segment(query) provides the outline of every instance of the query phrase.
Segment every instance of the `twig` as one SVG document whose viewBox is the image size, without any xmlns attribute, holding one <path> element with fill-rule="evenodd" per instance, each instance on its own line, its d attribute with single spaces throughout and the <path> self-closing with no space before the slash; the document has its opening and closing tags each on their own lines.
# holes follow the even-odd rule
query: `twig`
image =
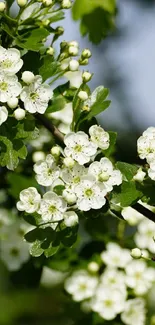
<svg viewBox="0 0 155 325">
<path fill-rule="evenodd" d="M 51 132 L 54 137 L 58 139 L 61 144 L 64 143 L 64 136 L 55 125 L 53 125 L 51 121 L 46 117 L 45 116 L 40 114 L 36 114 L 35 116 L 37 120 L 38 120 Z"/>
<path fill-rule="evenodd" d="M 132 207 L 140 213 L 144 215 L 145 217 L 154 222 L 155 222 L 155 214 L 151 211 L 142 205 L 138 203 L 137 203 L 132 206 Z"/>
</svg>

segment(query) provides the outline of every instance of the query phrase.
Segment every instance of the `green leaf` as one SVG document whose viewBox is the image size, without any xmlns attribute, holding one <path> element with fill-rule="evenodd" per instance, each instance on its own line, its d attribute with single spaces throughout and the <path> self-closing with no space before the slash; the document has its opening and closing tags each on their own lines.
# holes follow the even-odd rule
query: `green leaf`
<svg viewBox="0 0 155 325">
<path fill-rule="evenodd" d="M 53 98 L 46 111 L 46 113 L 53 113 L 61 110 L 65 107 L 66 101 L 64 97 L 60 95 L 61 96 L 55 97 Z"/>
<path fill-rule="evenodd" d="M 51 59 L 53 58 L 49 55 L 46 55 L 43 59 L 41 63 L 42 64 L 39 70 L 39 74 L 42 76 L 43 80 L 44 81 L 60 72 L 61 71 L 60 67 L 60 63 Z"/>
<path fill-rule="evenodd" d="M 100 86 L 94 91 L 96 91 L 96 95 L 95 93 L 96 99 L 92 106 L 90 106 L 90 111 L 87 115 L 87 118 L 88 120 L 97 115 L 101 113 L 107 108 L 108 108 L 111 102 L 112 101 L 105 101 L 109 93 L 109 91 L 108 89 L 103 87 L 104 86 Z"/>
<path fill-rule="evenodd" d="M 111 156 L 113 153 L 115 149 L 115 146 L 117 137 L 117 133 L 112 131 L 107 132 L 109 133 L 110 143 L 109 148 L 103 151 L 104 155 L 107 157 Z"/>
<path fill-rule="evenodd" d="M 75 0 L 75 1 L 72 8 L 73 18 L 73 19 L 77 20 L 81 18 L 83 16 L 92 12 L 97 8 L 103 9 L 111 13 L 114 13 L 115 9 L 116 1 L 114 0 Z"/>
<path fill-rule="evenodd" d="M 117 162 L 116 165 L 117 169 L 118 168 L 128 181 L 132 180 L 134 176 L 137 172 L 138 168 L 137 166 L 122 162 Z"/>
<path fill-rule="evenodd" d="M 30 254 L 35 257 L 38 257 L 42 255 L 44 251 L 40 246 L 40 244 L 41 244 L 39 240 L 36 240 L 32 245 L 30 248 Z"/>
<path fill-rule="evenodd" d="M 9 187 L 8 191 L 10 195 L 17 199 L 19 198 L 19 193 L 24 189 L 30 187 L 37 187 L 37 183 L 34 178 L 28 177 L 21 174 L 13 173 L 11 172 L 7 174 L 7 180 Z"/>
<path fill-rule="evenodd" d="M 16 138 L 13 142 L 9 140 L 6 136 L 1 136 L 0 134 L 0 164 L 3 168 L 5 165 L 8 169 L 13 170 L 17 167 L 19 160 L 19 158 L 25 159 L 27 155 L 27 151 L 26 147 L 21 140 L 16 140 Z"/>
<path fill-rule="evenodd" d="M 57 246 L 52 246 L 52 243 L 51 243 L 48 249 L 45 249 L 44 254 L 47 258 L 52 256 L 57 253 L 58 249 L 59 249 L 59 245 Z"/>
<path fill-rule="evenodd" d="M 129 182 L 123 181 L 122 185 L 118 187 L 117 188 L 112 194 L 112 198 L 111 202 L 117 204 L 115 203 L 120 203 L 122 207 L 129 206 L 133 204 L 139 200 L 143 195 L 143 193 L 136 188 L 136 186 L 135 182 L 131 181 Z"/>
<path fill-rule="evenodd" d="M 21 36 L 19 36 L 16 40 L 16 45 L 17 45 L 22 48 L 33 51 L 39 51 L 43 45 L 43 41 L 46 37 L 50 35 L 50 31 L 49 33 L 45 28 L 38 28 L 36 29 L 32 29 L 34 30 L 25 33 Z"/>
<path fill-rule="evenodd" d="M 16 139 L 21 139 L 26 140 L 26 142 L 37 138 L 39 135 L 39 131 L 35 126 L 35 120 L 30 117 L 30 118 L 25 119 L 22 121 L 18 122 L 17 127 Z"/>
<path fill-rule="evenodd" d="M 62 195 L 62 193 L 65 188 L 65 186 L 63 185 L 58 185 L 54 187 L 53 190 L 57 195 Z"/>
</svg>

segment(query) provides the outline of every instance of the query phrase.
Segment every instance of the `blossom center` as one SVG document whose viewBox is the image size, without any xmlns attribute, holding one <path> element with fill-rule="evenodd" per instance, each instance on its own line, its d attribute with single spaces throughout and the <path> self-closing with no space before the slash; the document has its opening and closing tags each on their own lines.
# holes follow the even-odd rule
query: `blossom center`
<svg viewBox="0 0 155 325">
<path fill-rule="evenodd" d="M 105 303 L 106 307 L 110 307 L 114 304 L 113 303 L 110 299 L 108 300 L 109 299 L 105 300 Z"/>
<path fill-rule="evenodd" d="M 108 181 L 110 176 L 105 172 L 103 172 L 99 174 L 98 179 L 100 181 Z"/>
<path fill-rule="evenodd" d="M 33 92 L 31 93 L 30 94 L 30 99 L 35 100 L 38 98 L 38 94 L 34 92 Z"/>
<path fill-rule="evenodd" d="M 78 177 L 74 177 L 73 182 L 76 184 L 80 182 L 80 177 L 76 176 Z"/>
<path fill-rule="evenodd" d="M 74 150 L 77 152 L 81 152 L 82 150 L 82 146 L 78 144 L 74 147 Z"/>
<path fill-rule="evenodd" d="M 53 213 L 52 214 L 56 213 L 57 209 L 55 206 L 51 205 L 49 208 L 49 212 Z"/>
<path fill-rule="evenodd" d="M 5 91 L 7 91 L 8 85 L 6 82 L 0 82 L 0 90 Z"/>
<path fill-rule="evenodd" d="M 93 193 L 92 189 L 90 188 L 89 188 L 85 190 L 85 194 L 87 197 L 91 197 Z"/>
<path fill-rule="evenodd" d="M 1 66 L 4 68 L 8 68 L 12 66 L 12 61 L 8 59 L 7 59 L 1 63 Z"/>
</svg>

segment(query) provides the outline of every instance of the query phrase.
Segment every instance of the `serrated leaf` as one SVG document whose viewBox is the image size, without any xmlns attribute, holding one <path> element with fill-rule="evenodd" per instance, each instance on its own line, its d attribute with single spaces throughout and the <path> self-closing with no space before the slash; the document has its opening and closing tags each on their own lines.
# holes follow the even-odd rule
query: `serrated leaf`
<svg viewBox="0 0 155 325">
<path fill-rule="evenodd" d="M 138 168 L 137 166 L 122 162 L 117 162 L 116 165 L 117 169 L 118 168 L 128 181 L 132 180 L 134 176 L 137 172 Z"/>
<path fill-rule="evenodd" d="M 111 13 L 114 13 L 116 4 L 116 1 L 114 0 L 75 0 L 75 1 L 72 8 L 73 18 L 73 19 L 77 20 L 81 18 L 83 16 L 92 12 L 97 8 L 103 9 Z"/>
<path fill-rule="evenodd" d="M 19 158 L 25 159 L 27 155 L 27 151 L 26 147 L 21 140 L 15 139 L 12 143 L 7 137 L 3 136 L 0 136 L 0 164 L 3 168 L 5 165 L 8 169 L 13 170 L 17 167 L 19 160 Z"/>
<path fill-rule="evenodd" d="M 19 36 L 16 40 L 16 45 L 17 45 L 22 48 L 33 51 L 39 51 L 40 49 L 43 45 L 43 41 L 46 37 L 50 35 L 50 31 L 49 33 L 45 28 L 37 28 L 30 31 L 29 31 L 25 33 L 21 36 Z"/>
<path fill-rule="evenodd" d="M 59 248 L 59 246 L 52 246 L 52 243 L 51 243 L 48 249 L 45 249 L 44 254 L 47 258 L 52 256 L 57 253 L 57 252 Z"/>
<path fill-rule="evenodd" d="M 63 109 L 65 107 L 66 101 L 64 97 L 60 95 L 58 96 L 53 98 L 53 99 L 49 105 L 46 111 L 46 113 L 53 113 Z"/>
<path fill-rule="evenodd" d="M 40 246 L 41 242 L 40 244 L 40 241 L 36 240 L 32 245 L 30 248 L 30 254 L 35 257 L 38 257 L 42 255 L 44 251 Z"/>
<path fill-rule="evenodd" d="M 143 195 L 143 193 L 136 188 L 136 186 L 135 182 L 131 181 L 129 182 L 123 181 L 122 185 L 118 187 L 114 192 L 113 190 L 112 197 L 112 204 L 114 201 L 115 205 L 116 203 L 120 203 L 122 207 L 129 206 L 138 201 Z"/>
<path fill-rule="evenodd" d="M 43 60 L 42 64 L 39 70 L 39 74 L 42 76 L 43 80 L 44 81 L 60 72 L 61 71 L 60 67 L 60 63 L 56 61 L 52 60 L 51 56 L 47 55 L 46 55 Z"/>
</svg>

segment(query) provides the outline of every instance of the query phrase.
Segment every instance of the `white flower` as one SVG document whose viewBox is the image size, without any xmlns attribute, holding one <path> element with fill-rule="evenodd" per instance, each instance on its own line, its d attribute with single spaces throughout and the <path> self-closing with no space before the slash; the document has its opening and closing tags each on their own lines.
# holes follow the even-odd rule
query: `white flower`
<svg viewBox="0 0 155 325">
<path fill-rule="evenodd" d="M 22 265 L 24 263 L 29 259 L 29 244 L 25 241 L 23 239 L 24 234 L 27 232 L 30 227 L 25 223 L 20 223 L 22 222 L 18 221 L 14 223 L 9 222 L 6 228 L 5 237 L 0 243 L 0 256 L 1 260 L 5 263 L 7 267 L 10 271 L 14 271 L 19 269 Z"/>
<path fill-rule="evenodd" d="M 131 299 L 126 301 L 125 304 L 123 313 L 121 315 L 121 319 L 124 324 L 129 325 L 134 325 L 132 324 L 141 325 L 145 325 L 145 312 L 146 314 L 145 307 L 145 303 L 144 299 L 140 298 L 134 298 L 136 299 Z"/>
<path fill-rule="evenodd" d="M 92 297 L 95 292 L 96 286 L 97 288 L 98 281 L 97 277 L 89 275 L 89 273 L 88 272 L 84 270 L 80 270 L 73 273 L 65 282 L 65 289 L 67 292 L 73 296 L 73 300 L 77 301 L 81 301 L 88 298 Z"/>
<path fill-rule="evenodd" d="M 81 86 L 82 82 L 82 72 L 80 71 L 68 71 L 63 75 L 69 80 L 70 84 L 70 88 L 79 88 Z"/>
<path fill-rule="evenodd" d="M 71 56 L 77 56 L 78 54 L 78 47 L 73 46 L 69 46 L 68 51 Z"/>
<path fill-rule="evenodd" d="M 88 99 L 88 95 L 86 91 L 81 91 L 83 90 L 79 91 L 78 96 L 82 101 L 84 101 Z"/>
<path fill-rule="evenodd" d="M 123 217 L 128 223 L 129 225 L 134 226 L 138 224 L 144 217 L 144 216 L 133 208 L 129 206 L 127 207 L 125 207 L 123 208 L 121 213 Z"/>
<path fill-rule="evenodd" d="M 96 179 L 97 180 L 104 183 L 104 184 L 107 189 L 107 191 L 111 191 L 112 190 L 114 185 L 120 185 L 122 182 L 122 175 L 120 171 L 118 170 L 114 170 L 111 162 L 108 158 L 104 157 L 105 158 L 101 158 L 100 162 L 96 161 L 92 163 L 89 167 L 88 172 L 89 174 L 94 176 Z"/>
<path fill-rule="evenodd" d="M 106 202 L 105 196 L 107 193 L 105 186 L 102 183 L 96 182 L 95 178 L 91 176 L 84 176 L 81 180 L 79 184 L 80 185 L 75 186 L 74 191 L 77 196 L 77 205 L 80 211 L 87 211 L 91 209 L 100 209 Z"/>
<path fill-rule="evenodd" d="M 41 201 L 40 208 L 38 212 L 40 214 L 41 214 L 43 221 L 48 222 L 52 222 L 59 221 L 63 219 L 63 215 L 67 208 L 67 203 L 60 197 L 56 194 L 51 191 L 45 193 L 42 200 Z"/>
<path fill-rule="evenodd" d="M 21 92 L 22 88 L 20 84 L 16 75 L 12 76 L 11 76 L 4 74 L 1 73 L 0 76 L 0 101 L 4 103 L 5 102 L 6 102 L 12 97 L 17 97 Z"/>
<path fill-rule="evenodd" d="M 29 86 L 25 86 L 22 91 L 20 95 L 21 100 L 24 102 L 24 106 L 27 111 L 31 113 L 35 113 L 37 112 L 43 115 L 46 110 L 47 109 L 49 100 L 52 98 L 53 94 L 53 92 L 49 86 L 50 85 L 44 84 L 42 84 L 42 80 L 41 76 L 35 76 L 34 81 Z"/>
<path fill-rule="evenodd" d="M 41 199 L 41 197 L 37 190 L 33 187 L 28 187 L 30 188 L 25 189 L 20 192 L 20 201 L 17 202 L 17 209 L 20 211 L 26 211 L 28 213 L 33 213 L 38 210 Z"/>
<path fill-rule="evenodd" d="M 104 150 L 108 148 L 110 144 L 109 142 L 110 140 L 108 132 L 105 131 L 102 127 L 95 125 L 94 125 L 89 128 L 89 132 L 91 139 L 91 141 L 95 143 L 98 147 Z M 88 104 L 86 103 L 85 103 L 86 105 Z"/>
<path fill-rule="evenodd" d="M 92 310 L 99 313 L 99 314 L 102 318 L 106 320 L 110 320 L 114 319 L 117 315 L 118 314 L 124 310 L 125 300 L 124 293 L 123 295 L 119 289 L 114 289 L 107 287 L 99 287 L 97 290 L 96 295 L 92 301 Z"/>
<path fill-rule="evenodd" d="M 72 227 L 78 224 L 78 215 L 73 211 L 69 211 L 65 212 L 63 216 L 64 220 L 63 223 L 68 227 Z"/>
<path fill-rule="evenodd" d="M 107 267 L 102 275 L 101 274 L 100 281 L 100 286 L 104 288 L 105 287 L 106 287 L 112 290 L 115 289 L 119 289 L 126 298 L 127 293 L 125 281 L 125 273 L 116 269 L 117 268 Z"/>
<path fill-rule="evenodd" d="M 70 60 L 69 65 L 70 72 L 71 71 L 77 71 L 79 67 L 79 62 L 77 60 L 74 59 Z"/>
<path fill-rule="evenodd" d="M 101 258 L 104 263 L 110 267 L 117 267 L 124 268 L 132 259 L 130 255 L 130 250 L 126 249 L 122 249 L 118 244 L 111 242 L 107 244 L 106 251 L 103 251 L 101 254 Z"/>
<path fill-rule="evenodd" d="M 82 131 L 80 131 L 76 133 L 72 132 L 66 135 L 64 139 L 64 142 L 66 146 L 64 150 L 64 152 L 67 157 L 70 156 L 75 160 L 81 165 L 83 165 L 88 162 L 90 161 L 91 157 L 95 154 L 97 150 L 96 145 L 89 141 L 88 135 Z"/>
<path fill-rule="evenodd" d="M 154 161 L 150 163 L 150 168 L 148 169 L 148 173 L 149 177 L 153 180 L 155 180 L 155 159 Z"/>
<path fill-rule="evenodd" d="M 79 184 L 82 177 L 82 176 L 86 175 L 87 171 L 87 169 L 83 166 L 82 166 L 77 163 L 76 163 L 71 167 L 73 168 L 66 168 L 62 169 L 61 176 L 63 180 L 67 185 L 71 187 L 72 191 L 76 185 Z"/>
<path fill-rule="evenodd" d="M 5 106 L 0 106 L 0 125 L 2 125 L 2 123 L 3 123 L 7 120 L 8 116 L 8 111 Z"/>
<path fill-rule="evenodd" d="M 45 160 L 43 161 L 38 161 L 34 166 L 34 170 L 36 174 L 36 179 L 39 184 L 44 186 L 48 186 L 52 185 L 52 184 L 59 176 L 59 169 L 56 165 L 55 161 L 52 155 L 48 154 L 50 155 L 47 155 Z"/>
<path fill-rule="evenodd" d="M 6 49 L 1 46 L 0 47 L 0 73 L 5 73 L 8 75 L 15 75 L 21 68 L 23 64 L 23 60 L 20 57 L 20 51 L 14 48 L 12 48 Z"/>
<path fill-rule="evenodd" d="M 147 219 L 143 219 L 138 226 L 138 230 L 136 234 L 135 235 L 135 242 L 138 247 L 144 249 L 149 249 L 150 252 L 154 253 L 155 251 L 155 244 L 153 240 L 153 238 L 155 235 L 155 223 L 152 221 Z"/>
<path fill-rule="evenodd" d="M 150 127 L 145 131 L 143 133 L 140 137 L 137 142 L 137 148 L 139 156 L 142 159 L 147 158 L 145 159 L 150 159 L 151 157 L 155 155 L 155 129 L 154 127 Z"/>
<path fill-rule="evenodd" d="M 141 260 L 132 260 L 126 267 L 126 283 L 128 287 L 132 288 L 137 295 L 142 295 L 146 293 L 151 288 L 152 284 L 155 280 L 155 270 L 152 268 L 148 268 L 145 262 Z"/>
</svg>

